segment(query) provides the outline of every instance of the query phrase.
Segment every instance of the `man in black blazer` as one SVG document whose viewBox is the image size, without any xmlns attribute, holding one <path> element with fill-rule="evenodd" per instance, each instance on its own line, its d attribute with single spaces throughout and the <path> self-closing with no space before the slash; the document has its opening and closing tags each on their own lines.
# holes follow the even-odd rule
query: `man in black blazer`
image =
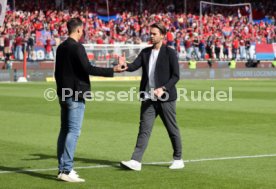
<svg viewBox="0 0 276 189">
<path fill-rule="evenodd" d="M 179 65 L 177 56 L 175 50 L 167 46 L 163 45 L 163 40 L 166 34 L 166 29 L 161 23 L 156 23 L 151 26 L 150 35 L 153 46 L 148 48 L 143 49 L 133 63 L 127 65 L 128 69 L 126 70 L 132 72 L 142 67 L 142 77 L 140 85 L 140 94 L 142 100 L 140 118 L 140 124 L 138 136 L 135 149 L 133 153 L 130 161 L 122 161 L 121 166 L 132 170 L 141 171 L 141 163 L 142 157 L 147 146 L 155 118 L 159 115 L 161 118 L 167 130 L 174 150 L 173 157 L 174 160 L 169 168 L 172 169 L 180 169 L 184 167 L 184 163 L 182 159 L 182 146 L 180 133 L 176 121 L 176 106 L 177 92 L 175 86 L 179 79 Z M 119 64 L 125 64 L 125 56 L 119 58 Z"/>
<path fill-rule="evenodd" d="M 90 65 L 84 46 L 79 42 L 83 34 L 83 22 L 78 18 L 73 18 L 68 21 L 67 25 L 69 36 L 63 43 L 59 45 L 56 55 L 55 76 L 57 88 L 57 92 L 61 109 L 61 125 L 57 147 L 57 152 L 59 167 L 58 179 L 69 182 L 84 182 L 85 180 L 79 177 L 79 176 L 73 169 L 73 160 L 78 138 L 80 134 L 85 108 L 85 98 L 91 98 L 90 90 L 91 90 L 90 86 L 89 75 L 103 76 L 108 77 L 113 77 L 114 72 L 120 72 L 124 71 L 128 68 L 126 66 L 123 70 L 121 67 L 123 65 L 118 65 L 112 68 L 101 68 Z"/>
</svg>

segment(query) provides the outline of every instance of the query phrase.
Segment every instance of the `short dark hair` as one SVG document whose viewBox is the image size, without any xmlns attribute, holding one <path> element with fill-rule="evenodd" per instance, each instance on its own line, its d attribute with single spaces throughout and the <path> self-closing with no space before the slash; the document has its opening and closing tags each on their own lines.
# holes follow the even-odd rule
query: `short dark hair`
<svg viewBox="0 0 276 189">
<path fill-rule="evenodd" d="M 69 35 L 70 34 L 75 31 L 77 27 L 82 26 L 83 24 L 82 20 L 79 18 L 71 18 L 67 23 L 67 27 Z"/>
<path fill-rule="evenodd" d="M 155 23 L 150 26 L 150 27 L 159 29 L 160 33 L 164 35 L 165 35 L 167 31 L 165 27 L 162 23 Z"/>
</svg>

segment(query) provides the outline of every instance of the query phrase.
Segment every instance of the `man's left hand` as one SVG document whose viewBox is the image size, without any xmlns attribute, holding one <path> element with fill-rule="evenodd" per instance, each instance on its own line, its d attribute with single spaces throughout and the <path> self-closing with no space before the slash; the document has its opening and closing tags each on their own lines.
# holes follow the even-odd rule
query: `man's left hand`
<svg viewBox="0 0 276 189">
<path fill-rule="evenodd" d="M 154 90 L 154 95 L 158 97 L 159 98 L 163 97 L 162 96 L 165 92 L 162 87 L 158 88 Z"/>
</svg>

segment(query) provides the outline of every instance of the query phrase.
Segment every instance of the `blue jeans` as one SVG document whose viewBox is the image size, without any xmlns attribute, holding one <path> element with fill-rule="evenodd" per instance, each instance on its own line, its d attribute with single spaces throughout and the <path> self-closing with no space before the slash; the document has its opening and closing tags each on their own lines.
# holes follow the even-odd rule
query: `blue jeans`
<svg viewBox="0 0 276 189">
<path fill-rule="evenodd" d="M 17 46 L 16 45 L 15 52 L 15 59 L 18 60 L 23 60 L 23 56 L 22 47 L 21 45 Z"/>
<path fill-rule="evenodd" d="M 85 105 L 85 101 L 83 100 L 78 100 L 76 101 L 72 98 L 67 98 L 64 102 L 60 97 L 59 101 L 61 109 L 61 125 L 57 146 L 57 152 L 59 167 L 59 171 L 71 171 L 73 167 L 73 160 L 78 138 L 79 138 L 81 131 L 82 123 L 84 115 Z"/>
<path fill-rule="evenodd" d="M 201 55 L 201 59 L 205 59 L 206 50 L 204 46 L 202 47 L 200 47 L 199 50 Z"/>
<path fill-rule="evenodd" d="M 192 58 L 191 55 L 192 57 L 193 47 L 190 47 L 188 48 L 187 49 L 187 59 L 189 60 Z"/>
<path fill-rule="evenodd" d="M 246 57 L 246 51 L 245 46 L 240 46 L 240 57 L 241 59 L 245 59 Z"/>
</svg>

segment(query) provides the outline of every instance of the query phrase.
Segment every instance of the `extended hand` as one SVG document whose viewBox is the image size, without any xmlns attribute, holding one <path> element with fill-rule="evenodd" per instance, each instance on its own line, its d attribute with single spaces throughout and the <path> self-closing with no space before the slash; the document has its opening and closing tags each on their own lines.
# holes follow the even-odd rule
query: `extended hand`
<svg viewBox="0 0 276 189">
<path fill-rule="evenodd" d="M 118 64 L 121 65 L 121 66 L 123 70 L 126 66 L 127 67 L 125 53 L 123 53 L 123 56 L 119 56 L 118 59 Z"/>
<path fill-rule="evenodd" d="M 123 68 L 122 65 L 119 64 L 113 67 L 114 72 L 120 73 L 128 69 L 128 68 L 126 64 Z"/>
</svg>

